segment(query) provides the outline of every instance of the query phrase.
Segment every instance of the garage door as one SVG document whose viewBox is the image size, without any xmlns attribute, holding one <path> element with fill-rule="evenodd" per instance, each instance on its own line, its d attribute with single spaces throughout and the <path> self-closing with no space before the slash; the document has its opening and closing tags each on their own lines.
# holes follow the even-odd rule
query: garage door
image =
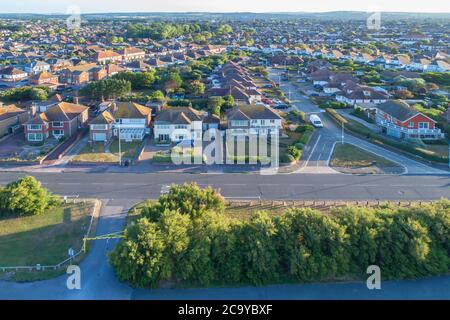
<svg viewBox="0 0 450 320">
<path fill-rule="evenodd" d="M 94 133 L 93 136 L 93 140 L 96 141 L 106 141 L 106 133 Z"/>
</svg>

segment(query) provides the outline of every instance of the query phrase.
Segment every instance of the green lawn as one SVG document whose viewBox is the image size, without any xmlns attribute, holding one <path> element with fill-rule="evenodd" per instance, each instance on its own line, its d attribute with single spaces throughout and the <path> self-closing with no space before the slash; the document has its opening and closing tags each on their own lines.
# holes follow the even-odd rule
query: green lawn
<svg viewBox="0 0 450 320">
<path fill-rule="evenodd" d="M 384 158 L 350 144 L 343 144 L 337 143 L 330 163 L 331 167 L 355 169 L 364 169 L 364 172 L 370 173 L 391 172 L 402 172 L 401 167 L 397 164 L 390 161 Z"/>
<path fill-rule="evenodd" d="M 30 266 L 38 264 L 45 265 L 54 265 L 64 260 L 68 257 L 67 253 L 69 248 L 73 248 L 76 252 L 82 248 L 82 239 L 88 228 L 93 210 L 94 204 L 90 202 L 83 204 L 67 204 L 59 208 L 51 209 L 39 216 L 30 216 L 5 219 L 0 219 L 0 266 Z"/>
<path fill-rule="evenodd" d="M 115 154 L 105 152 L 105 146 L 101 143 L 97 143 L 92 145 L 87 145 L 74 157 L 72 161 L 77 162 L 118 162 L 119 160 L 118 156 L 114 155 Z"/>
<path fill-rule="evenodd" d="M 122 141 L 121 144 L 121 153 L 123 158 L 134 158 L 142 145 L 142 142 L 140 141 L 126 142 Z M 109 148 L 111 152 L 115 155 L 119 156 L 119 144 L 118 140 L 114 140 L 111 144 Z"/>
<path fill-rule="evenodd" d="M 109 151 L 111 152 L 106 152 L 105 147 L 102 143 L 95 143 L 92 145 L 87 145 L 73 158 L 73 162 L 119 162 L 119 145 L 118 140 L 114 140 L 109 146 Z M 127 142 L 121 141 L 121 150 L 122 158 L 132 158 L 136 157 L 139 150 L 142 144 L 142 141 Z"/>
</svg>

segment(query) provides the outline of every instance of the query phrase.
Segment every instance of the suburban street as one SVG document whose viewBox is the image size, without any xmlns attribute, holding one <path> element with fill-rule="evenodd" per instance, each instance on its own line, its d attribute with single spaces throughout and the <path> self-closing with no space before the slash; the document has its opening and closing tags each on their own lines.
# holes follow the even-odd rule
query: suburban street
<svg viewBox="0 0 450 320">
<path fill-rule="evenodd" d="M 72 172 L 70 173 L 29 173 L 41 181 L 46 188 L 60 195 L 85 197 L 103 199 L 125 200 L 137 202 L 150 198 L 158 198 L 163 187 L 173 184 L 181 184 L 187 182 L 195 182 L 203 187 L 210 186 L 220 189 L 223 196 L 232 199 L 310 200 L 434 200 L 443 197 L 450 198 L 450 175 L 355 175 L 333 174 L 281 174 L 273 175 L 247 174 L 196 174 L 174 173 L 142 173 Z M 0 185 L 4 185 L 26 174 L 13 172 L 2 172 L 0 176 Z"/>
<path fill-rule="evenodd" d="M 337 173 L 328 166 L 330 160 L 334 149 L 335 144 L 342 141 L 342 128 L 338 127 L 334 121 L 321 109 L 311 102 L 293 83 L 283 80 L 280 84 L 280 88 L 291 100 L 292 105 L 299 111 L 306 112 L 307 118 L 311 114 L 318 114 L 322 121 L 324 127 L 317 129 L 305 151 L 302 157 L 303 166 L 298 172 L 313 173 Z M 393 162 L 401 165 L 404 169 L 404 173 L 419 174 L 441 174 L 450 173 L 450 171 L 440 170 L 427 165 L 404 156 L 385 149 L 344 132 L 344 142 L 353 144 L 365 150 L 383 157 Z M 280 75 L 284 70 L 269 68 L 269 78 L 278 83 Z"/>
</svg>

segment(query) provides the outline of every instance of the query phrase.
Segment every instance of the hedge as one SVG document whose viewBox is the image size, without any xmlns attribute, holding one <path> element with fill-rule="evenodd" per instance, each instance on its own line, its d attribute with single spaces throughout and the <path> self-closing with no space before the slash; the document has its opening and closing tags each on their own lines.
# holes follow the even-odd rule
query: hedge
<svg viewBox="0 0 450 320">
<path fill-rule="evenodd" d="M 157 287 L 168 282 L 186 286 L 237 285 L 258 285 L 274 283 L 314 281 L 345 279 L 361 279 L 366 277 L 365 271 L 370 264 L 380 266 L 383 279 L 406 279 L 448 273 L 450 269 L 450 200 L 444 200 L 431 204 L 401 208 L 384 205 L 374 208 L 350 207 L 335 209 L 330 214 L 307 208 L 289 209 L 283 216 L 271 216 L 263 212 L 254 213 L 250 220 L 241 221 L 227 216 L 219 197 L 215 197 L 210 190 L 205 194 L 188 186 L 177 191 L 175 195 L 165 195 L 157 204 L 149 204 L 141 219 L 127 228 L 124 240 L 111 252 L 110 261 L 119 279 L 137 287 Z"/>
</svg>

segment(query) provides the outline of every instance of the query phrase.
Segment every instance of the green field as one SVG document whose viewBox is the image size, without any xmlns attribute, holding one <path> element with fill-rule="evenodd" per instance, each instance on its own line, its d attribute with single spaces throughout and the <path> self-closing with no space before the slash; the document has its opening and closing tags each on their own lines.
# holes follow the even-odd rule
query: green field
<svg viewBox="0 0 450 320">
<path fill-rule="evenodd" d="M 94 202 L 88 202 L 85 204 L 81 203 L 77 204 L 68 204 L 58 208 L 50 209 L 42 215 L 30 216 L 11 218 L 4 218 L 0 220 L 0 266 L 6 267 L 11 266 L 35 266 L 36 264 L 47 265 L 54 265 L 59 263 L 68 258 L 68 249 L 73 248 L 77 253 L 82 247 L 82 240 L 88 229 L 93 211 L 94 207 Z M 55 271 L 27 272 L 19 272 L 11 276 L 16 280 L 32 280 L 45 278 L 53 276 L 61 272 L 60 270 Z M 92 235 L 95 231 L 95 222 L 91 231 Z M 2 275 L 0 272 L 0 279 Z"/>
<path fill-rule="evenodd" d="M 330 164 L 333 167 L 341 169 L 343 168 L 350 169 L 360 169 L 361 173 L 401 173 L 402 169 L 399 165 L 379 156 L 350 144 L 336 144 Z"/>
</svg>

